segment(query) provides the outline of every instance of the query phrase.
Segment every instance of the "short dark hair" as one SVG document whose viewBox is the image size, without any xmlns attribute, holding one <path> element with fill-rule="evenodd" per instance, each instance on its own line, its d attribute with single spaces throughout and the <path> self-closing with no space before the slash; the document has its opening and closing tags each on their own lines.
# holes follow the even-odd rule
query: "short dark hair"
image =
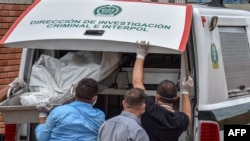
<svg viewBox="0 0 250 141">
<path fill-rule="evenodd" d="M 75 92 L 76 97 L 83 100 L 90 100 L 95 96 L 98 94 L 98 85 L 96 81 L 94 79 L 90 78 L 83 78 L 83 79 L 79 81 L 76 87 Z"/>
<path fill-rule="evenodd" d="M 130 108 L 135 108 L 139 107 L 145 102 L 146 96 L 145 91 L 143 89 L 137 88 L 133 88 L 128 90 L 127 91 L 125 94 L 125 95 L 124 99 L 129 109 Z"/>
<path fill-rule="evenodd" d="M 157 87 L 157 92 L 160 96 L 160 98 L 162 102 L 173 102 L 176 101 L 172 98 L 175 98 L 177 95 L 177 88 L 175 84 L 176 83 L 171 82 L 173 81 L 167 80 L 163 80 L 162 83 L 161 81 Z"/>
</svg>

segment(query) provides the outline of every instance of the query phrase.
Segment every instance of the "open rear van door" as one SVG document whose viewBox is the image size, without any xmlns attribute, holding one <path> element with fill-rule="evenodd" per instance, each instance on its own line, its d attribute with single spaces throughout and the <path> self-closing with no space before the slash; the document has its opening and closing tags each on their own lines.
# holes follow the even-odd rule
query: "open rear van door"
<svg viewBox="0 0 250 141">
<path fill-rule="evenodd" d="M 51 49 L 80 50 L 103 51 L 109 51 L 134 52 L 134 42 L 142 40 L 150 41 L 151 46 L 157 47 L 149 52 L 164 52 L 164 49 L 159 48 L 168 48 L 173 50 L 184 51 L 187 41 L 191 24 L 192 10 L 190 5 L 172 5 L 155 3 L 119 1 L 82 0 L 38 0 L 33 3 L 15 23 L 2 39 L 0 43 L 7 47 L 24 48 Z M 156 10 L 148 10 L 150 9 L 158 9 Z M 176 16 L 172 16 L 174 12 Z"/>
</svg>

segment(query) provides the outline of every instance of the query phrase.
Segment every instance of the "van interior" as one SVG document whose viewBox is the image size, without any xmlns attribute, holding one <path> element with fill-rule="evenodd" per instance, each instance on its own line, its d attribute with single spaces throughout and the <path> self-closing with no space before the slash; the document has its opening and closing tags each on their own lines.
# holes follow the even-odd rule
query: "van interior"
<svg viewBox="0 0 250 141">
<path fill-rule="evenodd" d="M 96 102 L 95 107 L 99 108 L 104 111 L 106 115 L 106 119 L 107 119 L 119 114 L 122 110 L 121 102 L 123 99 L 124 92 L 128 89 L 132 88 L 132 81 L 131 83 L 132 76 L 132 72 L 134 64 L 136 57 L 136 53 L 121 53 L 120 60 L 115 71 L 106 78 L 100 82 L 98 99 L 97 104 Z M 165 79 L 171 79 L 176 85 L 179 89 L 180 68 L 181 60 L 181 54 L 148 54 L 145 60 L 144 67 L 144 84 L 148 93 L 147 93 L 150 97 L 154 98 L 154 94 L 158 83 Z M 32 63 L 33 64 L 38 60 L 41 54 L 53 55 L 54 58 L 59 59 L 69 52 L 79 52 L 72 50 L 52 50 L 36 49 L 33 56 Z M 29 77 L 28 75 L 24 77 L 28 83 L 29 81 Z M 105 85 L 105 89 L 100 88 L 103 85 Z M 176 105 L 175 109 L 178 109 L 178 105 Z"/>
</svg>

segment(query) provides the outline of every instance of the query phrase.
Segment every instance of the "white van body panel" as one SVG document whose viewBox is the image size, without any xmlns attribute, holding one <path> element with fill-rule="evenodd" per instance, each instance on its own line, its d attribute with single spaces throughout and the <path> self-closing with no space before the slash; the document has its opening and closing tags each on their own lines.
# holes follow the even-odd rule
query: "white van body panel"
<svg viewBox="0 0 250 141">
<path fill-rule="evenodd" d="M 198 54 L 197 55 L 198 60 L 199 84 L 199 94 L 203 96 L 199 96 L 199 105 L 202 104 L 211 104 L 223 101 L 227 99 L 227 92 L 226 83 L 225 79 L 224 72 L 223 60 L 221 54 L 219 37 L 218 33 L 218 29 L 216 28 L 211 33 L 209 30 L 209 26 L 211 18 L 213 15 L 212 11 L 209 15 L 204 15 L 202 12 L 202 8 L 198 9 L 194 8 L 193 13 L 193 21 L 195 29 L 197 49 Z M 214 69 L 213 70 L 213 65 L 211 59 L 211 44 L 213 43 L 216 45 L 218 53 L 219 67 L 220 68 Z M 204 23 L 202 23 L 202 15 L 205 19 Z M 221 12 L 217 9 L 217 13 Z"/>
<path fill-rule="evenodd" d="M 209 30 L 209 26 L 212 16 L 218 16 L 218 26 L 242 26 L 242 27 L 246 26 L 247 32 L 249 35 L 249 25 L 249 19 L 250 13 L 245 11 L 240 10 L 232 11 L 231 9 L 205 8 L 200 8 L 198 9 L 194 8 L 193 12 L 194 24 L 196 33 L 196 37 L 197 47 L 198 52 L 199 70 L 200 76 L 205 76 L 208 78 L 199 78 L 200 86 L 200 94 L 208 96 L 207 97 L 203 97 L 199 99 L 200 104 L 211 104 L 224 101 L 228 99 L 227 93 L 226 80 L 224 73 L 225 72 L 224 67 L 221 48 L 220 43 L 221 45 L 218 28 L 215 28 L 211 33 Z M 215 69 L 212 67 L 211 56 L 211 49 L 211 43 L 213 43 L 217 46 L 219 64 L 219 68 Z M 202 15 L 205 20 L 203 27 L 202 22 Z M 250 39 L 249 37 L 248 35 L 248 39 Z"/>
<path fill-rule="evenodd" d="M 229 97 L 226 78 L 225 75 L 224 63 L 222 54 L 221 43 L 219 32 L 219 27 L 245 27 L 247 34 L 249 36 L 249 25 L 250 13 L 247 11 L 237 10 L 233 11 L 232 9 L 221 8 L 201 7 L 193 7 L 193 23 L 192 27 L 195 32 L 195 43 L 197 47 L 197 74 L 198 87 L 197 91 L 198 97 L 198 103 L 196 106 L 199 111 L 210 111 L 216 119 L 216 121 L 222 122 L 226 121 L 232 117 L 239 115 L 245 114 L 249 109 L 250 98 L 249 95 L 240 97 Z M 216 46 L 218 57 L 218 67 L 216 68 L 213 66 L 211 48 L 212 43 Z M 201 132 L 200 123 L 204 120 L 199 120 L 197 117 L 197 120 L 194 120 L 194 128 L 197 129 L 194 136 L 195 140 L 200 140 L 200 136 Z M 209 31 L 209 27 L 213 16 L 218 16 L 218 22 L 216 27 L 213 31 Z M 224 139 L 224 130 L 220 130 L 220 140 L 223 141 Z M 250 38 L 247 35 L 248 42 Z M 231 123 L 236 122 L 232 120 Z M 209 122 L 205 120 L 204 122 Z"/>
</svg>

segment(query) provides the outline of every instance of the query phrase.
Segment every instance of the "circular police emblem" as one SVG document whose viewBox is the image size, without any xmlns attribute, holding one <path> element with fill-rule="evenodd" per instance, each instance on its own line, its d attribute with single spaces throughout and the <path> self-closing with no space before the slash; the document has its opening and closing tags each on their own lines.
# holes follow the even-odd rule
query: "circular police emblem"
<svg viewBox="0 0 250 141">
<path fill-rule="evenodd" d="M 115 16 L 121 12 L 122 11 L 121 7 L 120 7 L 116 5 L 105 5 L 95 8 L 94 13 L 96 16 Z"/>
</svg>

